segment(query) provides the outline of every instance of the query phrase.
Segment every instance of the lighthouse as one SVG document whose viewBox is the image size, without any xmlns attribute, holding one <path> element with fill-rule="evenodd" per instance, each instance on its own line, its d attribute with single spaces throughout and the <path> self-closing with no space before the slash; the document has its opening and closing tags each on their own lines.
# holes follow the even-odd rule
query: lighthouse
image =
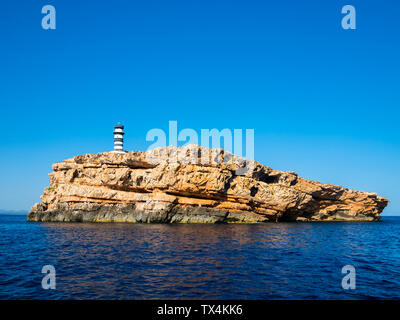
<svg viewBox="0 0 400 320">
<path fill-rule="evenodd" d="M 122 125 L 118 122 L 118 124 L 114 126 L 114 132 L 113 130 L 114 136 L 114 148 L 113 152 L 120 153 L 124 153 L 127 151 L 124 151 L 123 146 L 123 135 L 125 134 L 124 131 L 124 126 Z"/>
</svg>

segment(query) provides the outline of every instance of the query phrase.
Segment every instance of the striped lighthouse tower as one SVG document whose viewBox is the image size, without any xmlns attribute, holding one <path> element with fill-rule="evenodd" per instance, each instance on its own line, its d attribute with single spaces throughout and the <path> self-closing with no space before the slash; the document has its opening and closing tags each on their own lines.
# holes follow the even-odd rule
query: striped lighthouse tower
<svg viewBox="0 0 400 320">
<path fill-rule="evenodd" d="M 114 132 L 113 130 L 114 136 L 114 148 L 113 152 L 125 153 L 125 151 L 123 149 L 123 135 L 125 134 L 124 131 L 124 126 L 122 125 L 118 122 L 118 124 L 114 126 Z"/>
</svg>

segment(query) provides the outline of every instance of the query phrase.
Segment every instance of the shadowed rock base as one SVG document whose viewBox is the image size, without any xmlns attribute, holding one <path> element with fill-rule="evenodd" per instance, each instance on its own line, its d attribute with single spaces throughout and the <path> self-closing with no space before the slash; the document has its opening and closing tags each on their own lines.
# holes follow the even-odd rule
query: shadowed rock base
<svg viewBox="0 0 400 320">
<path fill-rule="evenodd" d="M 121 205 L 117 204 L 111 205 L 102 205 L 90 203 L 85 203 L 73 207 L 65 206 L 64 210 L 42 211 L 31 212 L 29 215 L 29 221 L 44 221 L 85 222 L 120 222 L 143 223 L 252 223 L 269 221 L 266 217 L 259 216 L 252 213 L 242 213 L 230 212 L 226 210 L 221 210 L 213 208 L 195 207 L 185 207 L 175 206 L 167 211 L 163 210 L 143 211 L 138 210 L 132 205 Z"/>
<path fill-rule="evenodd" d="M 388 203 L 387 199 L 380 197 L 375 193 L 360 192 L 337 186 L 304 179 L 300 177 L 294 172 L 286 172 L 272 169 L 254 161 L 249 161 L 218 149 L 208 149 L 194 145 L 186 148 L 166 147 L 143 152 L 135 151 L 123 154 L 110 153 L 90 154 L 75 157 L 53 165 L 53 171 L 50 175 L 50 187 L 46 188 L 42 196 L 42 203 L 35 204 L 28 215 L 28 221 L 101 222 L 163 223 L 247 223 L 293 221 L 376 221 L 380 219 L 380 214 Z M 189 163 L 182 161 L 182 156 L 187 157 L 189 151 L 193 161 Z"/>
</svg>

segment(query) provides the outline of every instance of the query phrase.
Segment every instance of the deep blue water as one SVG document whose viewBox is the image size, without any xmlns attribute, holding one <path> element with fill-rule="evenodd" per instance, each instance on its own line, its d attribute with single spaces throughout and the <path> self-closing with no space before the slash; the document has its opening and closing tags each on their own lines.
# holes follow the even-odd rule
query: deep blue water
<svg viewBox="0 0 400 320">
<path fill-rule="evenodd" d="M 2 215 L 0 219 L 0 299 L 235 299 L 378 299 L 400 298 L 400 217 L 384 217 L 380 223 L 290 223 L 246 225 L 175 225 L 56 223 L 40 223 L 26 222 L 26 216 Z M 56 290 L 42 290 L 42 266 L 51 264 L 56 268 Z M 349 264 L 356 268 L 356 290 L 344 290 L 341 285 L 343 275 L 340 269 Z"/>
</svg>

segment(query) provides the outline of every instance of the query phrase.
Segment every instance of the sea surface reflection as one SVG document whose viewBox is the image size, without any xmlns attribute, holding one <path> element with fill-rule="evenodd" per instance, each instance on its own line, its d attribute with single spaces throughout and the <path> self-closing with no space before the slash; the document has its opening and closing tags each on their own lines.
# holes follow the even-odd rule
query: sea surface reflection
<svg viewBox="0 0 400 320">
<path fill-rule="evenodd" d="M 400 298 L 400 219 L 387 217 L 378 223 L 291 223 L 245 225 L 187 225 L 135 224 L 29 223 L 22 216 L 0 216 L 0 299 L 316 299 L 335 299 Z M 357 272 L 357 290 L 347 291 L 341 288 L 341 268 L 348 264 L 354 265 Z M 49 264 L 54 266 L 57 273 L 57 290 L 45 290 L 41 288 L 41 267 Z"/>
</svg>

